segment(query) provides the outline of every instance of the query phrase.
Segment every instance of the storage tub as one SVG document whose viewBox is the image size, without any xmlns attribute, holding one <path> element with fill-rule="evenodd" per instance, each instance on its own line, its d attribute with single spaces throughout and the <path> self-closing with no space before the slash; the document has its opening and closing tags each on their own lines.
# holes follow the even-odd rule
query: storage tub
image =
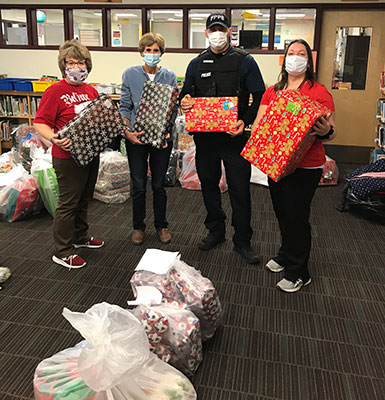
<svg viewBox="0 0 385 400">
<path fill-rule="evenodd" d="M 32 81 L 33 91 L 38 92 L 44 92 L 47 88 L 56 83 L 57 82 L 39 81 Z"/>
</svg>

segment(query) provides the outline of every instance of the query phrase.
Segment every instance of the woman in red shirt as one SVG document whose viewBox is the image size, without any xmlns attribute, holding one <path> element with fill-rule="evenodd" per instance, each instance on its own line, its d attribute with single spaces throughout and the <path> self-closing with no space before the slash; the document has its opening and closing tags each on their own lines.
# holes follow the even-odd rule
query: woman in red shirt
<svg viewBox="0 0 385 400">
<path fill-rule="evenodd" d="M 62 128 L 69 122 L 88 104 L 98 96 L 98 92 L 92 87 L 84 83 L 92 67 L 91 55 L 85 46 L 73 39 L 64 43 L 59 50 L 58 64 L 64 79 L 48 88 L 43 95 L 34 120 L 34 126 L 41 136 L 52 142 L 52 159 L 57 178 L 59 190 L 59 199 L 54 218 L 54 229 L 55 252 L 52 259 L 55 263 L 70 268 L 83 268 L 86 264 L 85 260 L 73 252 L 75 248 L 83 247 L 90 248 L 98 248 L 104 245 L 103 240 L 88 236 L 87 218 L 88 202 L 92 197 L 98 173 L 99 157 L 95 158 L 91 163 L 84 167 L 78 166 L 69 153 L 71 144 L 69 138 L 59 139 L 57 133 Z"/>
<path fill-rule="evenodd" d="M 295 171 L 289 175 L 276 182 L 269 178 L 268 183 L 274 210 L 279 223 L 282 241 L 278 254 L 265 265 L 271 272 L 279 272 L 284 271 L 284 278 L 276 284 L 278 288 L 286 292 L 296 292 L 311 282 L 308 267 L 308 261 L 311 247 L 310 206 L 321 176 L 323 165 L 325 161 L 325 152 L 322 142 L 333 139 L 336 135 L 334 125 L 334 103 L 331 95 L 325 87 L 315 81 L 312 55 L 311 50 L 307 42 L 303 40 L 294 40 L 288 46 L 285 53 L 279 82 L 267 89 L 262 99 L 257 116 L 252 128 L 254 130 L 266 111 L 268 105 L 274 98 L 278 90 L 297 90 L 327 107 L 331 112 L 317 120 L 309 134 L 316 136 L 316 140 Z"/>
</svg>

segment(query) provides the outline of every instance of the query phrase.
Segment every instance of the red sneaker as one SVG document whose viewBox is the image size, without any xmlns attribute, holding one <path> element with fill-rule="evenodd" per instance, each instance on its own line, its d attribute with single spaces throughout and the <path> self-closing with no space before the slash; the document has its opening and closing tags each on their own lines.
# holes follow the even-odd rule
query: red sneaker
<svg viewBox="0 0 385 400">
<path fill-rule="evenodd" d="M 95 248 L 99 248 L 103 246 L 104 245 L 104 241 L 102 240 L 97 238 L 91 237 L 86 243 L 82 244 L 74 244 L 72 245 L 76 248 L 81 248 L 81 247 L 94 249 Z"/>
<path fill-rule="evenodd" d="M 74 268 L 77 269 L 84 267 L 86 265 L 86 261 L 79 256 L 75 254 L 67 257 L 61 258 L 55 257 L 57 256 L 52 256 L 52 260 L 56 263 L 70 269 Z"/>
</svg>

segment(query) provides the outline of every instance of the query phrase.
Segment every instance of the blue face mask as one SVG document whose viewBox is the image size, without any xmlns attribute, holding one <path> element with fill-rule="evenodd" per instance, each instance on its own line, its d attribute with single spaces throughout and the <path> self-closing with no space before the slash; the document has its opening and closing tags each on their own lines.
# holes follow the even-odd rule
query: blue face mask
<svg viewBox="0 0 385 400">
<path fill-rule="evenodd" d="M 158 54 L 145 53 L 143 57 L 145 63 L 150 67 L 155 67 L 161 60 L 161 56 L 162 55 Z"/>
</svg>

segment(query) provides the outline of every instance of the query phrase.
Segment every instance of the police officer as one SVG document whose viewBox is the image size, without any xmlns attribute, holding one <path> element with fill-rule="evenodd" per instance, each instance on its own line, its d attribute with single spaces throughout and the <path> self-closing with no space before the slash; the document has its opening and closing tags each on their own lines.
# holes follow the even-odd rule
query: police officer
<svg viewBox="0 0 385 400">
<path fill-rule="evenodd" d="M 207 236 L 200 241 L 199 248 L 203 250 L 210 250 L 225 240 L 225 222 L 226 216 L 222 208 L 219 184 L 221 173 L 221 160 L 225 168 L 232 210 L 232 225 L 235 231 L 233 237 L 234 248 L 249 264 L 255 264 L 259 262 L 259 258 L 252 249 L 250 244 L 253 231 L 250 224 L 251 215 L 250 192 L 249 186 L 251 171 L 251 165 L 240 154 L 247 140 L 243 129 L 254 121 L 265 86 L 258 66 L 252 56 L 243 50 L 230 45 L 231 30 L 229 20 L 225 14 L 216 13 L 210 15 L 206 22 L 205 35 L 209 42 L 209 47 L 189 63 L 186 73 L 185 82 L 180 95 L 182 112 L 186 113 L 190 111 L 192 107 L 191 97 L 205 97 L 238 96 L 238 120 L 231 130 L 227 132 L 194 132 L 194 139 L 196 150 L 196 166 L 201 185 L 203 198 L 207 213 L 205 225 L 209 232 Z M 252 101 L 249 105 L 250 93 L 252 94 Z"/>
</svg>

